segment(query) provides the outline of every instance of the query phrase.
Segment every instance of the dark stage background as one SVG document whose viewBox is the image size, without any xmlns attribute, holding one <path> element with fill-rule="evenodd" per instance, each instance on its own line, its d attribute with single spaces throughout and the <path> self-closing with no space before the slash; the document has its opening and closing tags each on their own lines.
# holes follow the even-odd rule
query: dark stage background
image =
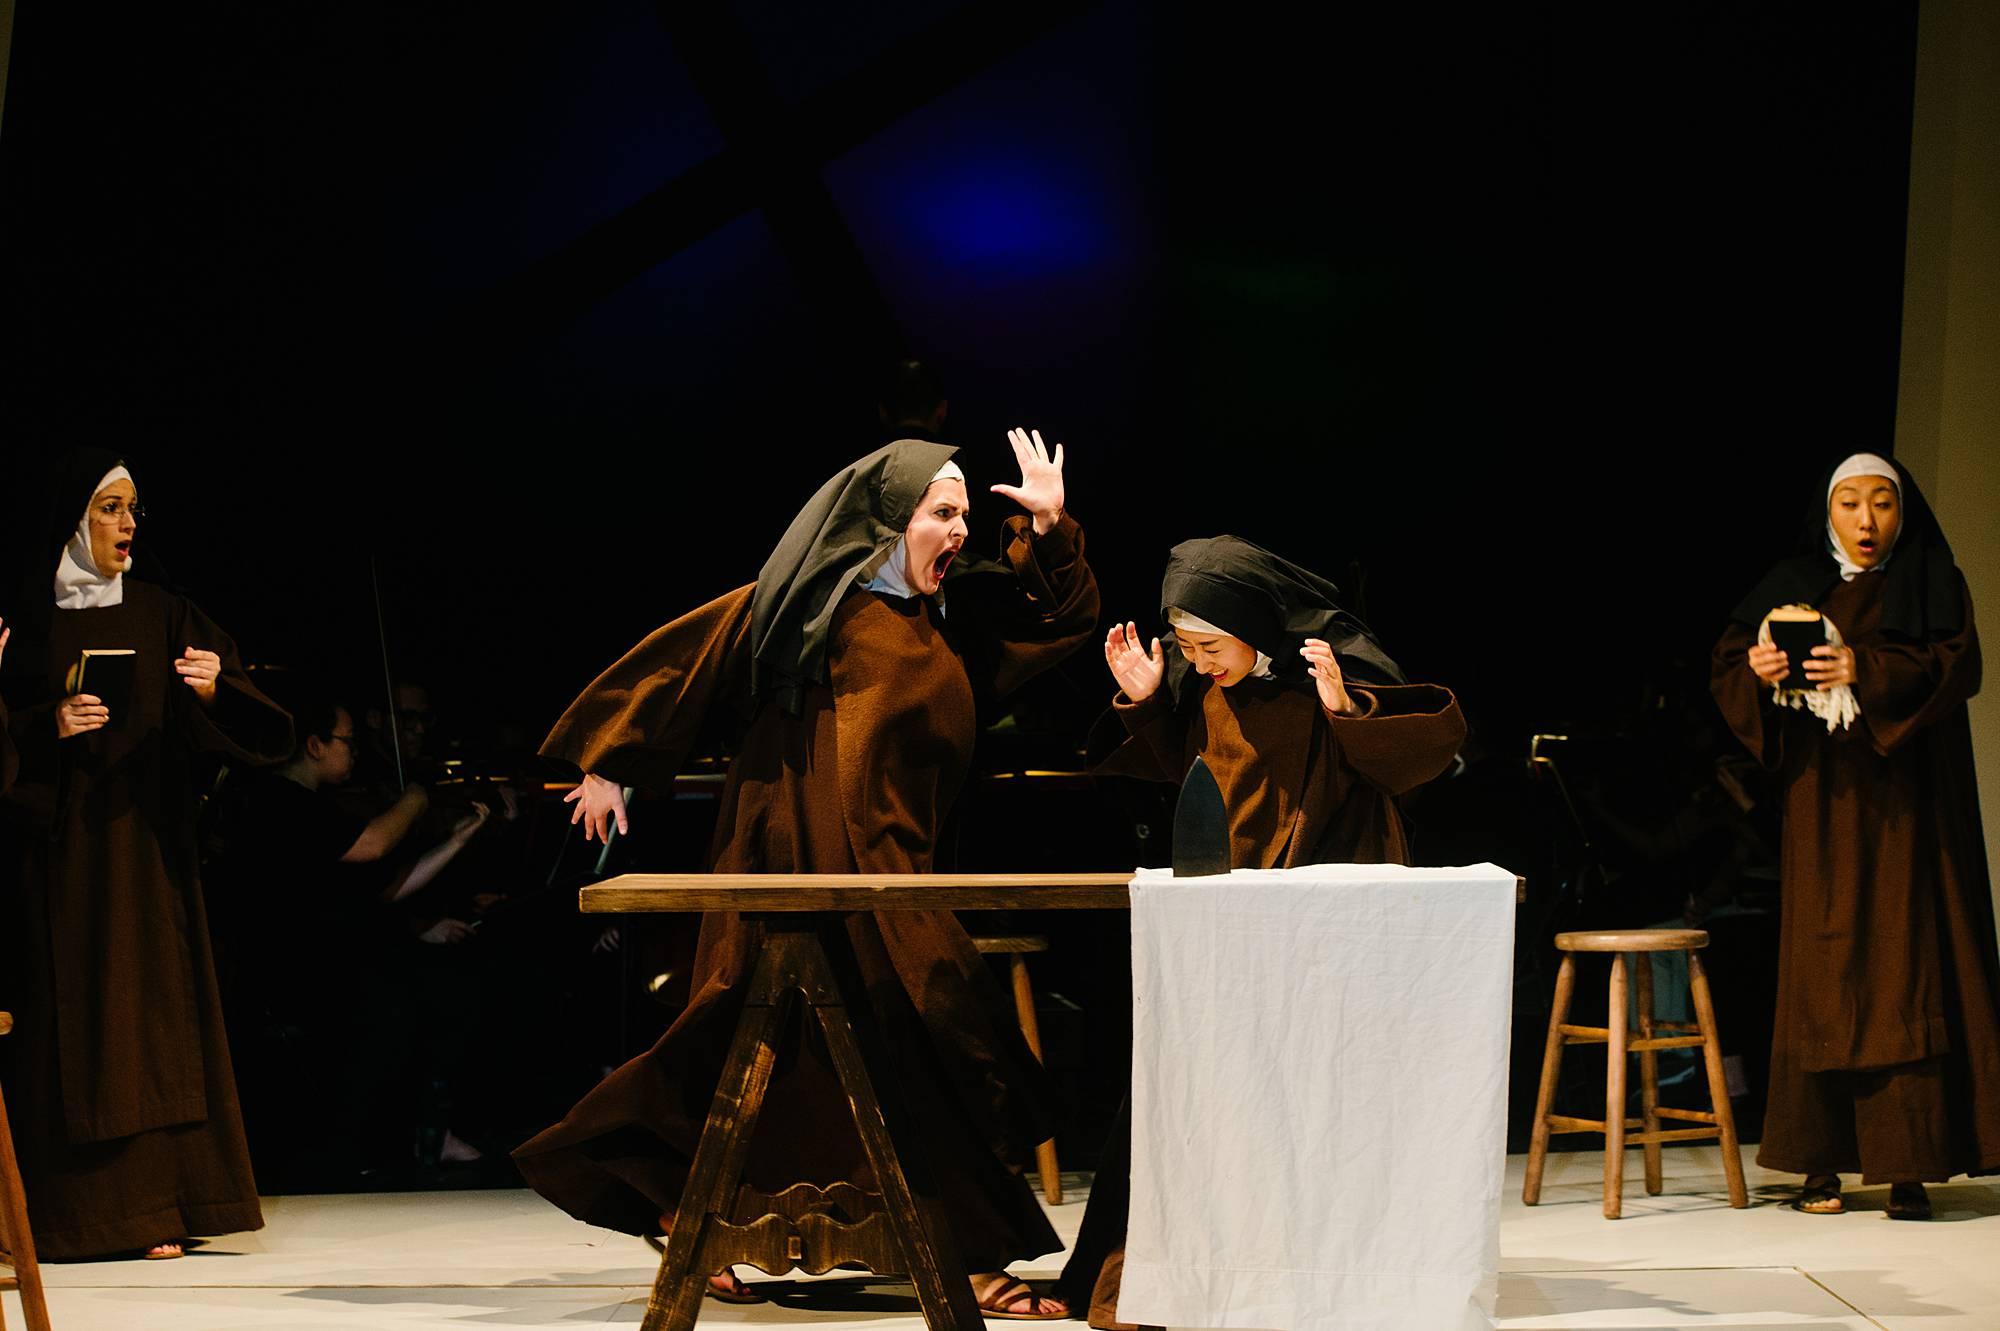
<svg viewBox="0 0 2000 1331">
<path fill-rule="evenodd" d="M 751 578 L 788 517 L 829 471 L 875 443 L 873 373 L 892 354 L 922 355 L 943 374 L 974 489 L 1011 475 L 1003 429 L 1031 424 L 1069 444 L 1071 509 L 1087 527 L 1109 614 L 1149 620 L 1167 547 L 1190 536 L 1232 530 L 1341 579 L 1413 674 L 1458 688 L 1488 766 L 1517 773 L 1534 730 L 1614 731 L 1667 687 L 1701 708 L 1706 652 L 1737 595 L 1793 537 L 1809 478 L 1827 455 L 1890 446 L 1895 405 L 1915 5 L 1490 6 L 1458 12 L 1025 2 L 484 6 L 470 3 L 102 8 L 21 0 L 0 147 L 0 348 L 9 452 L 87 440 L 123 447 L 145 470 L 140 558 L 161 558 L 259 661 L 342 663 L 356 681 L 380 670 L 368 569 L 380 567 L 391 653 L 464 735 L 538 734 L 592 674 L 657 623 Z M 1429 819 L 1431 856 L 1522 862 L 1545 851 L 1508 815 Z M 1101 663 L 1082 653 L 1048 689 L 1079 733 L 1109 698 Z M 1482 801 L 1528 799 L 1497 780 Z"/>
</svg>

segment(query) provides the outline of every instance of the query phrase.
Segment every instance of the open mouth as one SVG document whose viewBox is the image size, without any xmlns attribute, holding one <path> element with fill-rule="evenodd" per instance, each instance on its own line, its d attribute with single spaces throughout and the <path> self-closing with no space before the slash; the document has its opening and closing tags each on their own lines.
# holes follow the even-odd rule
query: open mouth
<svg viewBox="0 0 2000 1331">
<path fill-rule="evenodd" d="M 131 551 L 131 541 L 122 541 L 115 544 L 114 549 L 121 560 L 129 559 Z"/>
<path fill-rule="evenodd" d="M 947 548 L 938 557 L 934 562 L 932 570 L 934 580 L 941 583 L 957 552 L 956 550 Z"/>
</svg>

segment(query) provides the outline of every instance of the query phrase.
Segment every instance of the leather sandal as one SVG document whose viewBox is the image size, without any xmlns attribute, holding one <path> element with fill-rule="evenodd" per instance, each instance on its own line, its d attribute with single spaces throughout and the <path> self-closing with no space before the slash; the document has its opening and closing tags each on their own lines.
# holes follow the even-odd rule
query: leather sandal
<svg viewBox="0 0 2000 1331">
<path fill-rule="evenodd" d="M 1798 1196 L 1792 1204 L 1795 1210 L 1808 1214 L 1831 1215 L 1843 1213 L 1845 1208 L 1841 1195 L 1841 1184 L 1838 1175 L 1813 1175 L 1806 1178 Z"/>
<path fill-rule="evenodd" d="M 1928 1220 L 1932 1218 L 1932 1206 L 1923 1183 L 1892 1183 L 1886 1209 L 1888 1217 L 1893 1220 Z"/>
<path fill-rule="evenodd" d="M 725 1304 L 746 1305 L 769 1302 L 765 1297 L 754 1292 L 734 1274 L 733 1269 L 727 1269 L 705 1279 L 704 1296 Z M 647 1235 L 643 1237 L 648 1246 L 665 1255 L 665 1235 Z M 671 1228 L 672 1216 L 662 1216 L 663 1228 Z M 719 1286 L 716 1281 L 727 1277 L 730 1283 L 728 1287 Z"/>
<path fill-rule="evenodd" d="M 1028 1283 L 1015 1277 L 1007 1276 L 997 1281 L 982 1294 L 978 1294 L 976 1302 L 982 1317 L 995 1320 L 1068 1320 L 1072 1316 L 1066 1305 L 1055 1299 L 1037 1294 Z M 1012 1312 L 1005 1309 L 1026 1301 L 1032 1312 Z"/>
<path fill-rule="evenodd" d="M 736 1305 L 760 1304 L 769 1301 L 763 1296 L 756 1293 L 736 1276 L 732 1270 L 726 1269 L 707 1279 L 704 1288 L 704 1295 L 721 1303 Z M 717 1282 L 725 1279 L 730 1283 L 726 1288 Z"/>
</svg>

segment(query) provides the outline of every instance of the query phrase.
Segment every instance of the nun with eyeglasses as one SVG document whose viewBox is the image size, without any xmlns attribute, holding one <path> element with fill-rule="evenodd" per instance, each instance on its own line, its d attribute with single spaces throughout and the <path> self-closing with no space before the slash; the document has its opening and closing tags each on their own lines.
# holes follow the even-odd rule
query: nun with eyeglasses
<svg viewBox="0 0 2000 1331">
<path fill-rule="evenodd" d="M 113 453 L 84 449 L 53 460 L 38 492 L 46 522 L 9 533 L 36 543 L 16 560 L 26 581 L 7 611 L 14 631 L 0 673 L 19 771 L 1 806 L 0 847 L 12 870 L 6 896 L 5 1005 L 18 1019 L 10 1054 L 8 1096 L 37 1247 L 45 1259 L 181 1256 L 186 1238 L 258 1229 L 262 1223 L 222 1020 L 201 885 L 195 824 L 203 764 L 218 760 L 243 766 L 278 761 L 291 747 L 291 718 L 249 683 L 231 637 L 194 604 L 146 573 L 140 493 L 135 472 Z"/>
</svg>

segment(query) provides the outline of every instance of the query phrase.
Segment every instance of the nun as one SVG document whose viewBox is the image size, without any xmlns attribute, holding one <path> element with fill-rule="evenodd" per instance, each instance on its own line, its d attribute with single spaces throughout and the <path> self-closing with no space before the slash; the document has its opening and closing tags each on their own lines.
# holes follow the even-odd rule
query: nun
<svg viewBox="0 0 2000 1331">
<path fill-rule="evenodd" d="M 1857 452 L 1814 488 L 1799 551 L 1773 567 L 1737 607 L 1712 656 L 1712 692 L 1741 743 L 1779 778 L 1783 791 L 1780 945 L 1774 1039 L 1760 1166 L 1806 1176 L 1796 1208 L 1816 1215 L 1843 1211 L 1840 1174 L 1891 1185 L 1886 1212 L 1895 1219 L 1928 1219 L 1927 1183 L 2000 1170 L 2000 963 L 1966 703 L 1980 687 L 1981 658 L 1969 592 L 1938 522 L 1905 468 L 1879 455 Z M 1799 663 L 1773 642 L 1769 621 L 1776 610 L 1784 620 L 1817 610 L 1821 642 Z"/>
<path fill-rule="evenodd" d="M 12 786 L 18 770 L 18 755 L 13 744 L 9 727 L 9 717 L 4 698 L 0 695 L 0 796 L 4 796 Z M 4 619 L 0 617 L 0 670 L 4 670 L 5 651 L 11 636 L 11 629 L 7 628 Z"/>
<path fill-rule="evenodd" d="M 1173 644 L 1168 650 L 1156 636 L 1147 647 L 1134 623 L 1113 626 L 1105 641 L 1105 661 L 1120 689 L 1113 705 L 1130 738 L 1099 770 L 1178 784 L 1197 755 L 1203 757 L 1221 789 L 1228 818 L 1232 868 L 1269 868 L 1321 863 L 1408 863 L 1408 838 L 1394 798 L 1436 777 L 1452 762 L 1465 736 L 1465 723 L 1450 689 L 1409 682 L 1362 622 L 1339 606 L 1337 586 L 1239 537 L 1221 536 L 1181 543 L 1169 553 L 1160 610 Z"/>
<path fill-rule="evenodd" d="M 1079 527 L 1064 511 L 1063 449 L 1019 430 L 1009 433 L 1022 482 L 990 487 L 1027 511 L 1007 519 L 998 563 L 967 556 L 968 489 L 950 446 L 899 439 L 839 471 L 797 515 L 755 581 L 658 629 L 589 686 L 560 719 L 541 751 L 586 773 L 572 797 L 591 837 L 628 826 L 620 786 L 665 790 L 704 726 L 733 722 L 744 728 L 724 786 L 710 862 L 724 872 L 922 872 L 932 868 L 940 825 L 964 781 L 979 725 L 1014 688 L 1078 649 L 1094 631 L 1099 602 Z M 982 1310 L 990 1315 L 1048 1320 L 1068 1311 L 1005 1273 L 1007 1264 L 1062 1247 L 1019 1173 L 1051 1131 L 1045 1087 L 997 983 L 950 912 L 851 915 L 847 930 L 886 1034 L 901 1050 L 906 1094 Z M 677 1206 L 755 957 L 753 925 L 721 912 L 703 919 L 688 1006 L 654 1047 L 610 1075 L 560 1122 L 519 1148 L 515 1158 L 530 1184 L 577 1219 L 639 1235 L 658 1234 Z M 773 1078 L 746 1169 L 746 1183 L 768 1193 L 799 1183 L 874 1183 L 822 1042 L 796 1030 Z M 727 1270 L 710 1280 L 710 1295 L 738 1303 L 758 1296 Z"/>
<path fill-rule="evenodd" d="M 40 577 L 12 610 L 18 634 L 0 667 L 12 711 L 5 724 L 20 767 L 4 802 L 3 852 L 16 867 L 6 902 L 6 1005 L 18 1018 L 7 1092 L 38 1250 L 47 1259 L 180 1256 L 185 1238 L 258 1229 L 262 1223 L 224 1032 L 198 867 L 195 819 L 202 759 L 252 764 L 279 760 L 290 748 L 290 718 L 249 684 L 230 637 L 187 599 L 135 573 L 142 511 L 133 472 L 109 454 L 90 452 L 60 462 L 50 489 L 56 516 L 39 559 Z M 130 652 L 130 673 L 116 698 L 68 683 L 85 650 Z"/>
<path fill-rule="evenodd" d="M 1443 773 L 1466 738 L 1465 723 L 1452 691 L 1434 684 L 1411 684 L 1363 622 L 1341 607 L 1336 585 L 1239 537 L 1224 535 L 1175 545 L 1163 578 L 1160 613 L 1173 645 L 1145 641 L 1134 621 L 1112 627 L 1104 643 L 1106 665 L 1120 688 L 1112 704 L 1129 737 L 1098 769 L 1102 773 L 1178 783 L 1199 756 L 1211 771 L 1224 798 L 1231 868 L 1265 869 L 1327 863 L 1409 863 L 1409 839 L 1395 799 Z M 1121 1105 L 1059 1293 L 1073 1304 L 1087 1304 L 1091 1327 L 1116 1328 L 1129 1204 L 1130 1105 Z"/>
</svg>

